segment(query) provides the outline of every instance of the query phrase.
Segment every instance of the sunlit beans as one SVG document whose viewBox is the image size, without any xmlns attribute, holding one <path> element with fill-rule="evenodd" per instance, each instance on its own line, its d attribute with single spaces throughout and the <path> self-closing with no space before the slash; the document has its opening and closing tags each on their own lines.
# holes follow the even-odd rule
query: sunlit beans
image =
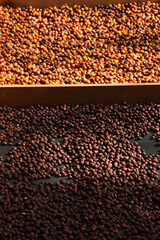
<svg viewBox="0 0 160 240">
<path fill-rule="evenodd" d="M 159 45 L 160 37 L 159 33 L 160 19 L 159 15 L 160 7 L 159 3 L 152 3 L 148 1 L 147 3 L 111 4 L 107 6 L 98 6 L 94 8 L 90 8 L 86 6 L 78 6 L 70 7 L 66 5 L 58 9 L 57 7 L 51 7 L 44 9 L 36 9 L 32 7 L 14 9 L 10 7 L 0 7 L 0 30 L 1 34 L 0 53 L 0 84 L 80 84 L 135 83 L 155 83 L 160 82 L 159 52 L 160 54 Z"/>
</svg>

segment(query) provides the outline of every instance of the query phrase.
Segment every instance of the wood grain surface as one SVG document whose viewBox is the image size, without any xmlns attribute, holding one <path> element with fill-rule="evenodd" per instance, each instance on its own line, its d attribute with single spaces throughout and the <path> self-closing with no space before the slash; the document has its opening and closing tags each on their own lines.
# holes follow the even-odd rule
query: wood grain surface
<svg viewBox="0 0 160 240">
<path fill-rule="evenodd" d="M 62 104 L 85 104 L 94 103 L 92 104 L 100 103 L 104 104 L 121 103 L 125 101 L 129 103 L 150 103 L 148 102 L 160 103 L 160 84 L 125 84 L 127 85 L 121 84 L 117 85 L 70 85 L 64 86 L 60 85 L 52 86 L 44 86 L 40 85 L 32 86 L 25 85 L 25 86 L 18 85 L 6 86 L 0 86 L 0 106 L 4 105 L 13 106 L 20 106 L 37 105 L 50 106 Z"/>
<path fill-rule="evenodd" d="M 75 4 L 80 5 L 84 4 L 91 7 L 101 4 L 99 5 L 104 5 L 116 3 L 136 2 L 147 2 L 147 0 L 93 0 L 95 1 L 91 0 L 24 0 L 0 0 L 0 5 L 6 6 L 4 5 L 9 5 L 13 7 L 31 6 L 38 8 L 45 8 L 51 6 L 55 6 L 59 7 L 67 3 L 70 7 L 71 6 Z M 151 2 L 159 2 L 160 0 L 151 0 Z"/>
</svg>

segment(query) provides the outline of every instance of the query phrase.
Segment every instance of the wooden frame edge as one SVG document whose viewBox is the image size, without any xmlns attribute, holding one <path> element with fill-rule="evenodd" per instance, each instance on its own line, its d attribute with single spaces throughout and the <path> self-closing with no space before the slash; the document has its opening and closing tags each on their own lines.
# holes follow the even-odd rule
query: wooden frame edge
<svg viewBox="0 0 160 240">
<path fill-rule="evenodd" d="M 114 85 L 107 86 L 103 85 L 92 86 L 88 85 L 82 86 L 78 86 L 74 85 L 70 86 L 45 86 L 47 87 L 39 86 L 26 86 L 10 87 L 4 86 L 0 88 L 0 106 L 7 105 L 9 106 L 22 107 L 30 105 L 37 105 L 50 106 L 64 104 L 111 104 L 124 102 L 133 103 L 150 103 L 148 102 L 160 103 L 160 84 L 154 84 L 150 85 L 145 84 L 141 85 L 122 85 L 118 86 Z"/>
<path fill-rule="evenodd" d="M 45 8 L 51 6 L 55 6 L 60 7 L 65 4 L 69 4 L 67 5 L 72 6 L 75 4 L 78 5 L 82 5 L 84 4 L 90 7 L 93 7 L 97 5 L 103 5 L 112 4 L 123 3 L 142 2 L 147 2 L 147 0 L 95 0 L 97 1 L 89 0 L 40 0 L 42 1 L 36 0 L 24 0 L 26 1 L 18 0 L 0 0 L 0 5 L 5 6 L 9 5 L 15 8 L 18 7 L 23 7 L 32 6 L 36 8 Z M 152 2 L 159 2 L 159 0 L 149 0 Z"/>
</svg>

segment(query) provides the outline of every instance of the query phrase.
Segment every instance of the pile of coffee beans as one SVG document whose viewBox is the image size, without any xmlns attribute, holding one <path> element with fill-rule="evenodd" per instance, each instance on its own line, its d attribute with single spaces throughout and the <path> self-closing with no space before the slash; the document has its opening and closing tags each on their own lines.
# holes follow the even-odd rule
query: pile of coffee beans
<svg viewBox="0 0 160 240">
<path fill-rule="evenodd" d="M 85 6 L 77 6 L 71 7 L 65 5 L 58 9 L 57 7 L 51 7 L 44 9 L 30 7 L 24 8 L 0 7 L 0 30 L 1 34 L 0 51 L 0 84 L 91 84 L 124 83 L 155 83 L 160 82 L 160 74 L 159 59 L 160 49 L 159 45 L 160 39 L 160 3 L 152 3 L 148 1 L 147 3 L 110 4 L 106 6 L 99 6 L 92 8 Z"/>
<path fill-rule="evenodd" d="M 51 107 L 33 106 L 18 109 L 5 106 L 0 108 L 0 140 L 1 148 L 5 145 L 13 145 L 6 158 L 0 157 L 0 211 L 1 215 L 0 234 L 0 240 L 20 240 L 39 239 L 48 240 L 52 239 L 63 240 L 121 240 L 158 240 L 160 235 L 160 184 L 158 173 L 160 166 L 158 154 L 147 155 L 137 142 L 131 142 L 132 139 L 140 139 L 150 132 L 158 145 L 159 144 L 160 104 L 141 104 L 131 105 L 124 103 L 120 105 L 116 104 L 110 106 L 98 105 L 66 105 Z M 56 177 L 56 183 L 51 180 Z"/>
</svg>

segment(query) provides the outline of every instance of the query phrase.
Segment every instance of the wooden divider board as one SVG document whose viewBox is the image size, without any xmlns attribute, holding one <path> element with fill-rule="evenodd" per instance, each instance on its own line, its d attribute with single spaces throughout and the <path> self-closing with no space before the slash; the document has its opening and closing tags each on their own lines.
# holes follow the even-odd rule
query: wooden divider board
<svg viewBox="0 0 160 240">
<path fill-rule="evenodd" d="M 6 85 L 0 85 L 0 105 L 17 106 L 39 105 L 50 106 L 60 104 L 68 104 L 101 103 L 105 104 L 120 103 L 125 101 L 129 103 L 147 103 L 151 102 L 160 103 L 160 83 L 151 84 L 147 84 L 109 84 L 71 85 Z M 135 0 L 69 0 L 7 0 L 0 0 L 0 5 L 6 6 L 8 5 L 14 7 L 31 6 L 39 8 L 43 8 L 51 6 L 55 6 L 59 7 L 67 3 L 70 7 L 75 4 L 80 5 L 84 4 L 92 7 L 98 5 L 104 5 L 112 3 L 118 3 L 135 2 Z M 151 0 L 151 2 L 160 2 L 160 0 Z M 146 0 L 139 0 L 139 2 L 146 2 Z"/>
<path fill-rule="evenodd" d="M 17 86 L 4 86 L 0 87 L 0 105 L 17 106 L 39 105 L 48 106 L 63 104 L 94 104 L 99 103 L 104 104 L 121 103 L 125 101 L 129 103 L 150 103 L 148 102 L 160 103 L 160 84 L 134 84 L 104 85 L 100 84 L 101 85 L 73 85 L 61 86 L 63 85 L 50 86 L 46 85 L 46 86 L 39 85 L 35 86 L 28 85 L 24 86 L 19 85 Z"/>
<path fill-rule="evenodd" d="M 73 6 L 74 4 L 79 5 L 85 4 L 85 5 L 93 7 L 94 6 L 99 5 L 114 4 L 119 3 L 136 2 L 147 2 L 147 0 L 109 0 L 0 0 L 0 5 L 9 5 L 14 7 L 31 6 L 38 8 L 43 8 L 51 6 L 55 6 L 59 7 L 67 3 L 69 6 Z M 149 0 L 152 2 L 159 2 L 159 0 Z"/>
</svg>

